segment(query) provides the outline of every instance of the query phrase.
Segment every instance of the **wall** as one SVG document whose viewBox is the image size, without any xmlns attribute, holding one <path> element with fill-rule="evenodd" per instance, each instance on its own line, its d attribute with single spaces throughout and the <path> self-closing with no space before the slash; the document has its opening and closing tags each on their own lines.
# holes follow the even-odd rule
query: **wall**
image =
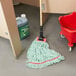
<svg viewBox="0 0 76 76">
<path fill-rule="evenodd" d="M 7 25 L 4 14 L 1 2 L 0 3 L 0 36 L 8 39 L 9 38 Z"/>
<path fill-rule="evenodd" d="M 75 11 L 76 11 L 76 0 L 42 0 L 42 3 L 46 4 L 45 5 L 45 10 L 42 12 L 51 13 L 69 13 Z"/>
</svg>

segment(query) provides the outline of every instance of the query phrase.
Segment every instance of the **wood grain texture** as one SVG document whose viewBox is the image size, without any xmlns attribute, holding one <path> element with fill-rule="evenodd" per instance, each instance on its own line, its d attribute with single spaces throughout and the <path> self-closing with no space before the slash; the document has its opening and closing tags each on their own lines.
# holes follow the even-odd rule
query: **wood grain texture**
<svg viewBox="0 0 76 76">
<path fill-rule="evenodd" d="M 12 48 L 14 56 L 16 57 L 21 53 L 22 49 L 19 36 L 17 27 L 16 26 L 16 21 L 14 11 L 12 0 L 0 0 L 3 11 L 3 14 L 5 18 L 4 17 L 5 24 L 2 25 L 5 26 L 6 26 L 9 34 L 9 38 Z"/>
<path fill-rule="evenodd" d="M 39 7 L 39 0 L 15 0 L 21 2 L 22 3 L 35 6 Z"/>
</svg>

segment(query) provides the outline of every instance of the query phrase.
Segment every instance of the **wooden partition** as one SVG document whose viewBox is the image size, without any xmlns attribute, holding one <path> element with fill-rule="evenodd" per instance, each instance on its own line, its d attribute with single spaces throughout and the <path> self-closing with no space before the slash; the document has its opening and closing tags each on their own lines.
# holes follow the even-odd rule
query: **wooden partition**
<svg viewBox="0 0 76 76">
<path fill-rule="evenodd" d="M 0 0 L 0 36 L 6 38 L 10 40 L 11 45 L 13 52 L 14 56 L 16 57 L 21 53 L 22 49 L 19 36 L 18 30 L 16 24 L 16 20 L 15 16 L 14 11 L 12 0 Z"/>
<path fill-rule="evenodd" d="M 15 0 L 21 3 L 27 4 L 39 7 L 39 0 Z"/>
</svg>

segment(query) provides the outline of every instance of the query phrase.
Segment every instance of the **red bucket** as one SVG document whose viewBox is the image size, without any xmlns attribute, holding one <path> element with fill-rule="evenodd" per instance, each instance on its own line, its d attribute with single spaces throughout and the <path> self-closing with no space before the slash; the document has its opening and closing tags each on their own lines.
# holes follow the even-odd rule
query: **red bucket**
<svg viewBox="0 0 76 76">
<path fill-rule="evenodd" d="M 73 13 L 69 15 L 61 16 L 59 17 L 59 21 L 61 25 L 61 30 L 60 34 L 65 36 L 65 37 L 68 41 L 69 42 L 68 45 L 69 47 L 73 47 L 73 43 L 76 43 L 76 12 L 73 12 Z"/>
</svg>

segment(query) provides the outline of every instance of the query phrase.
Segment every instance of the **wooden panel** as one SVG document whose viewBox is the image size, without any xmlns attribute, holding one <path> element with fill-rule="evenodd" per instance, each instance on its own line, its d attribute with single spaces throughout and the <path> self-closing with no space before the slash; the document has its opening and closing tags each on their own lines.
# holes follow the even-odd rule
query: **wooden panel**
<svg viewBox="0 0 76 76">
<path fill-rule="evenodd" d="M 43 12 L 48 13 L 69 13 L 75 11 L 76 11 L 76 0 L 42 0 L 43 2 L 44 5 L 45 3 L 45 10 L 43 10 Z"/>
<path fill-rule="evenodd" d="M 17 0 L 15 1 L 19 1 L 19 2 L 31 5 L 36 6 L 38 7 L 39 5 L 39 0 Z"/>
<path fill-rule="evenodd" d="M 0 0 L 3 11 L 3 14 L 5 18 L 4 21 L 5 19 L 5 25 L 2 26 L 6 26 L 8 29 L 8 31 L 10 39 L 9 39 L 11 44 L 14 56 L 16 57 L 21 53 L 22 49 L 19 36 L 17 27 L 16 26 L 16 20 L 13 7 L 13 3 L 12 0 Z"/>
</svg>

